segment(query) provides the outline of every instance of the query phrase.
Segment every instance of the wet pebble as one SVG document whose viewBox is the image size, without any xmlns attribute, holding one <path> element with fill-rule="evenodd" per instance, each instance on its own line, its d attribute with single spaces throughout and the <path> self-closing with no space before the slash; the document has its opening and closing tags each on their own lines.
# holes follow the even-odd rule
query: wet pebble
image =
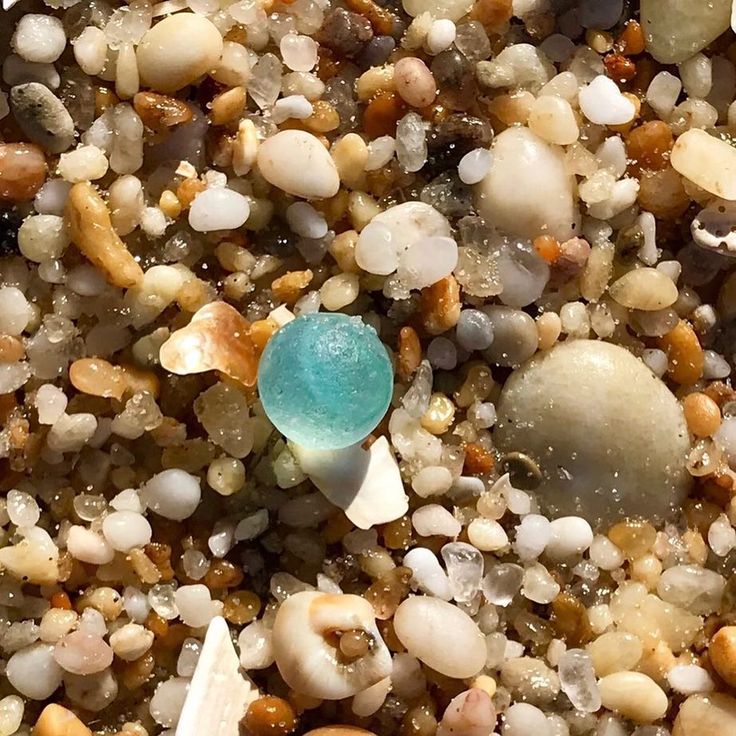
<svg viewBox="0 0 736 736">
<path fill-rule="evenodd" d="M 322 26 L 316 37 L 319 43 L 331 49 L 340 55 L 350 58 L 356 56 L 373 37 L 373 30 L 369 21 L 361 15 L 339 7 L 333 9 L 326 15 Z"/>
<path fill-rule="evenodd" d="M 508 307 L 494 305 L 487 307 L 483 310 L 490 320 L 493 331 L 493 342 L 484 354 L 488 361 L 501 366 L 510 367 L 519 365 L 529 358 L 536 352 L 538 344 L 538 334 L 535 322 L 529 315 L 522 311 Z"/>
</svg>

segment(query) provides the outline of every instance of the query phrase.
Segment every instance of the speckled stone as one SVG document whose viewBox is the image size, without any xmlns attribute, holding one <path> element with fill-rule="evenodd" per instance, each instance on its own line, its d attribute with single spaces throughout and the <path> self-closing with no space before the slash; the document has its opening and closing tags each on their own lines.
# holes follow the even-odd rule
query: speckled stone
<svg viewBox="0 0 736 736">
<path fill-rule="evenodd" d="M 69 113 L 59 98 L 44 85 L 37 82 L 30 82 L 14 86 L 11 90 L 10 99 L 12 112 L 19 126 L 28 138 L 52 153 L 60 153 L 67 150 L 74 142 L 74 123 Z"/>
<path fill-rule="evenodd" d="M 272 423 L 289 439 L 308 448 L 328 450 L 342 448 L 361 441 L 376 427 L 388 408 L 393 390 L 393 372 L 386 350 L 373 329 L 358 318 L 336 313 L 332 314 L 319 313 L 300 317 L 280 329 L 268 343 L 259 365 L 258 386 L 263 407 Z"/>
<path fill-rule="evenodd" d="M 544 477 L 537 493 L 546 510 L 554 516 L 581 515 L 593 523 L 625 516 L 643 516 L 649 519 L 666 519 L 682 503 L 691 481 L 684 464 L 690 443 L 683 413 L 673 393 L 637 358 L 620 346 L 593 340 L 567 341 L 523 364 L 506 382 L 498 404 L 498 419 L 493 439 L 500 450 L 525 452 L 538 463 Z"/>
</svg>

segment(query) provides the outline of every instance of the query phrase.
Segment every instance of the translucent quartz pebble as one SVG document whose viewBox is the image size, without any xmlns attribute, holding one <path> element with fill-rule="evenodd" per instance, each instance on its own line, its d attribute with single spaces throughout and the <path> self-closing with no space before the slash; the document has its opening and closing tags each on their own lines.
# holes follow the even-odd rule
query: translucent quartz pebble
<svg viewBox="0 0 736 736">
<path fill-rule="evenodd" d="M 280 329 L 269 342 L 260 361 L 258 383 L 262 404 L 270 420 L 286 437 L 305 447 L 320 449 L 338 449 L 360 442 L 374 429 L 388 408 L 393 388 L 393 373 L 387 352 L 373 329 L 359 319 L 340 314 L 317 313 L 300 317 Z"/>
<path fill-rule="evenodd" d="M 559 675 L 562 689 L 570 700 L 574 708 L 589 713 L 597 711 L 601 706 L 601 699 L 597 684 L 592 658 L 586 651 L 579 649 L 570 649 L 562 655 L 558 664 Z"/>
<path fill-rule="evenodd" d="M 706 6 L 687 0 L 641 0 L 641 22 L 645 34 L 647 51 L 659 61 L 666 64 L 682 62 L 689 58 L 709 44 L 730 27 L 731 0 L 710 0 Z"/>
<path fill-rule="evenodd" d="M 544 479 L 538 491 L 540 501 L 552 516 L 580 515 L 592 523 L 624 516 L 643 516 L 650 519 L 668 517 L 684 498 L 690 483 L 684 461 L 690 445 L 681 407 L 667 387 L 638 359 L 623 348 L 599 341 L 577 340 L 564 343 L 530 360 L 513 373 L 505 385 L 497 406 L 498 418 L 494 435 L 496 445 L 503 451 L 522 451 L 539 463 Z"/>
</svg>

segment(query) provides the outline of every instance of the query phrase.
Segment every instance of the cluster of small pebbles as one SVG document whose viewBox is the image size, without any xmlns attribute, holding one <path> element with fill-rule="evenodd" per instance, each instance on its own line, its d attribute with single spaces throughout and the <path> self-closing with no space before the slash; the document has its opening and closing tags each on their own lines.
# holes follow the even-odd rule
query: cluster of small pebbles
<svg viewBox="0 0 736 736">
<path fill-rule="evenodd" d="M 190 736 L 180 716 L 211 620 L 224 617 L 255 696 L 239 723 L 243 736 L 720 736 L 736 735 L 736 392 L 730 383 L 736 357 L 736 45 L 728 0 L 22 0 L 3 13 L 0 128 L 0 736 Z M 274 429 L 258 398 L 258 362 L 271 337 L 293 319 L 320 311 L 354 315 L 376 331 L 392 360 L 395 387 L 389 413 L 363 444 L 330 454 L 292 444 Z"/>
</svg>

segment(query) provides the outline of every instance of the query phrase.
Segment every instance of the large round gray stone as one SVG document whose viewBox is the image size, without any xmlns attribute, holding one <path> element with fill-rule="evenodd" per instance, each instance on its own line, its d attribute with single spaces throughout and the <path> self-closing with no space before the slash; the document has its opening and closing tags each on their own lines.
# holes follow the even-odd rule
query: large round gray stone
<svg viewBox="0 0 736 736">
<path fill-rule="evenodd" d="M 500 450 L 525 452 L 538 462 L 544 478 L 538 492 L 540 501 L 551 516 L 582 515 L 593 523 L 606 522 L 625 516 L 661 519 L 671 516 L 686 496 L 691 479 L 684 465 L 689 448 L 689 438 L 681 406 L 666 386 L 640 360 L 620 346 L 592 340 L 567 341 L 529 360 L 509 377 L 500 396 L 494 439 Z"/>
</svg>

